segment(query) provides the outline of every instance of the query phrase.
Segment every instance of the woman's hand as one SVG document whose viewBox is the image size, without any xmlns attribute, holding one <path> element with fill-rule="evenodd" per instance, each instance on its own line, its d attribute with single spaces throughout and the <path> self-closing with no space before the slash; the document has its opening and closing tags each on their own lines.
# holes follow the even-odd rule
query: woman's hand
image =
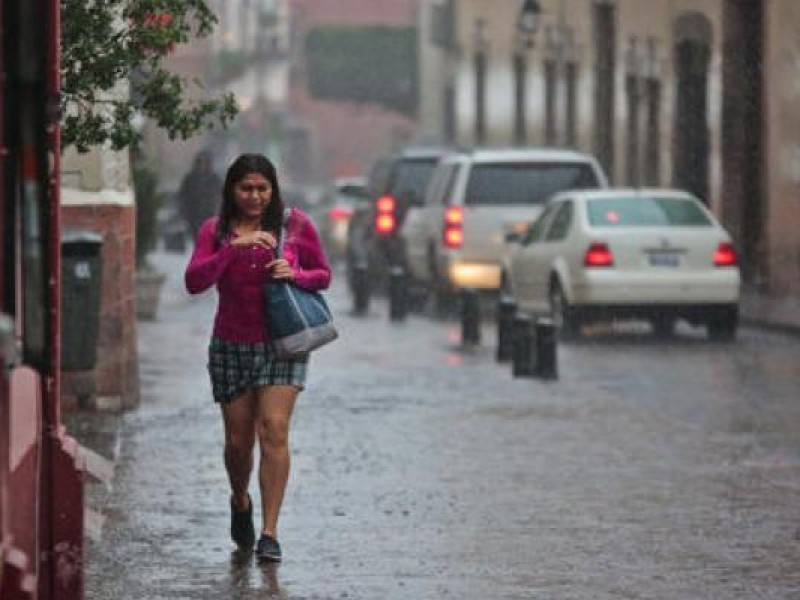
<svg viewBox="0 0 800 600">
<path fill-rule="evenodd" d="M 280 258 L 270 262 L 266 265 L 267 269 L 272 269 L 272 275 L 274 279 L 293 281 L 294 279 L 294 272 L 292 268 L 289 264 L 286 259 Z"/>
<path fill-rule="evenodd" d="M 274 235 L 271 233 L 259 230 L 236 237 L 231 241 L 231 245 L 235 247 L 240 248 L 255 246 L 261 247 L 269 249 L 274 249 L 277 245 L 277 241 Z"/>
</svg>

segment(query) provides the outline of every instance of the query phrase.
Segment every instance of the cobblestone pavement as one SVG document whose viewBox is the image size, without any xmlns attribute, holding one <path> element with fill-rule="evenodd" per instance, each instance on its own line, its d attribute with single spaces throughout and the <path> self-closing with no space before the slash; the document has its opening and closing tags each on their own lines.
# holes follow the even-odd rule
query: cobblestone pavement
<svg viewBox="0 0 800 600">
<path fill-rule="evenodd" d="M 467 352 L 459 347 L 459 324 L 412 316 L 402 325 L 390 325 L 380 301 L 366 318 L 351 317 L 341 284 L 329 293 L 343 337 L 313 357 L 308 390 L 301 395 L 292 425 L 293 468 L 280 525 L 286 561 L 279 567 L 260 567 L 248 556 L 236 555 L 228 538 L 228 490 L 221 458 L 222 430 L 218 410 L 211 400 L 205 369 L 205 352 L 215 300 L 213 294 L 191 299 L 182 292 L 181 273 L 186 257 L 157 255 L 158 265 L 169 274 L 157 323 L 139 323 L 143 399 L 141 407 L 120 417 L 81 414 L 71 419 L 76 435 L 115 462 L 112 486 L 91 485 L 87 502 L 106 519 L 102 531 L 87 546 L 87 599 L 143 598 L 430 599 L 787 599 L 800 598 L 800 346 L 798 339 L 746 329 L 736 344 L 712 344 L 688 329 L 671 342 L 660 342 L 635 330 L 595 330 L 585 340 L 560 347 L 560 381 L 512 380 L 507 366 L 494 363 L 491 324 L 483 328 L 483 345 Z"/>
</svg>

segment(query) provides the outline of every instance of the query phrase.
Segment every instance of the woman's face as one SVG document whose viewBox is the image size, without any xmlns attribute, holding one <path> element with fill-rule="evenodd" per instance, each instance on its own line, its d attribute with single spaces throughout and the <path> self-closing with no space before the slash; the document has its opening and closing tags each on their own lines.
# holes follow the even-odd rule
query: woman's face
<svg viewBox="0 0 800 600">
<path fill-rule="evenodd" d="M 252 173 L 247 175 L 234 184 L 233 188 L 236 207 L 238 217 L 244 219 L 257 219 L 261 217 L 272 198 L 272 187 L 268 179 L 261 174 L 257 173 Z"/>
</svg>

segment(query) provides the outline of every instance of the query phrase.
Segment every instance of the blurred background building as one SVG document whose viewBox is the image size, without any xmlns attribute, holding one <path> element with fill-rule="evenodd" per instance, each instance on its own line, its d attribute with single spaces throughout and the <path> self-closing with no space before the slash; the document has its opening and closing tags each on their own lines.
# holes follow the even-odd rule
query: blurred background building
<svg viewBox="0 0 800 600">
<path fill-rule="evenodd" d="M 417 128 L 416 111 L 417 83 L 416 0 L 377 1 L 372 0 L 211 0 L 209 4 L 219 17 L 219 26 L 211 37 L 179 47 L 168 62 L 169 69 L 205 83 L 192 89 L 198 97 L 218 89 L 235 93 L 241 113 L 233 127 L 181 142 L 172 141 L 150 124 L 145 124 L 144 157 L 163 172 L 162 187 L 174 190 L 198 151 L 210 148 L 220 171 L 241 151 L 264 152 L 277 162 L 287 186 L 322 186 L 333 178 L 362 174 L 380 154 L 409 141 Z"/>
<path fill-rule="evenodd" d="M 464 146 L 555 145 L 595 152 L 616 185 L 681 187 L 692 191 L 710 205 L 737 240 L 751 301 L 763 312 L 781 314 L 796 321 L 800 291 L 800 192 L 800 116 L 796 110 L 800 72 L 800 4 L 791 0 L 663 0 L 643 3 L 639 0 L 533 0 L 498 2 L 475 0 L 422 0 L 420 15 L 420 128 L 439 140 Z M 521 22 L 521 8 L 536 15 L 533 29 Z"/>
<path fill-rule="evenodd" d="M 785 0 L 496 0 L 209 0 L 220 21 L 213 36 L 179 47 L 167 61 L 170 69 L 196 81 L 189 94 L 197 98 L 233 90 L 242 112 L 228 131 L 211 131 L 187 141 L 170 140 L 149 122 L 142 123 L 144 142 L 136 160 L 157 171 L 161 191 L 175 191 L 199 150 L 210 150 L 219 174 L 240 151 L 265 152 L 278 163 L 287 191 L 302 202 L 314 202 L 333 178 L 367 173 L 376 159 L 407 144 L 571 147 L 596 154 L 616 185 L 681 187 L 694 192 L 710 206 L 735 237 L 747 285 L 742 313 L 770 323 L 800 323 L 800 98 L 800 2 Z M 73 399 L 90 394 L 124 407 L 137 400 L 133 262 L 135 215 L 127 155 L 96 149 L 83 157 L 67 152 L 64 158 L 64 227 L 93 230 L 103 236 L 103 296 L 98 366 L 90 373 L 65 379 L 65 394 Z"/>
</svg>

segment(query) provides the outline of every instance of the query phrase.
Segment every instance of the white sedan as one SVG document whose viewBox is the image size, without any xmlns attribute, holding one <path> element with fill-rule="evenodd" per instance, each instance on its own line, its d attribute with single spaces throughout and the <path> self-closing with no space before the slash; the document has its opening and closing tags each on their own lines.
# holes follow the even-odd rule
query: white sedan
<svg viewBox="0 0 800 600">
<path fill-rule="evenodd" d="M 646 189 L 606 189 L 602 190 L 566 192 L 553 197 L 542 214 L 521 237 L 511 239 L 502 274 L 502 291 L 513 298 L 522 312 L 537 314 L 550 313 L 563 335 L 577 334 L 584 323 L 624 318 L 649 320 L 658 335 L 671 335 L 677 319 L 682 318 L 693 324 L 706 325 L 709 338 L 730 341 L 736 334 L 741 281 L 736 251 L 730 236 L 697 198 L 683 191 Z"/>
</svg>

